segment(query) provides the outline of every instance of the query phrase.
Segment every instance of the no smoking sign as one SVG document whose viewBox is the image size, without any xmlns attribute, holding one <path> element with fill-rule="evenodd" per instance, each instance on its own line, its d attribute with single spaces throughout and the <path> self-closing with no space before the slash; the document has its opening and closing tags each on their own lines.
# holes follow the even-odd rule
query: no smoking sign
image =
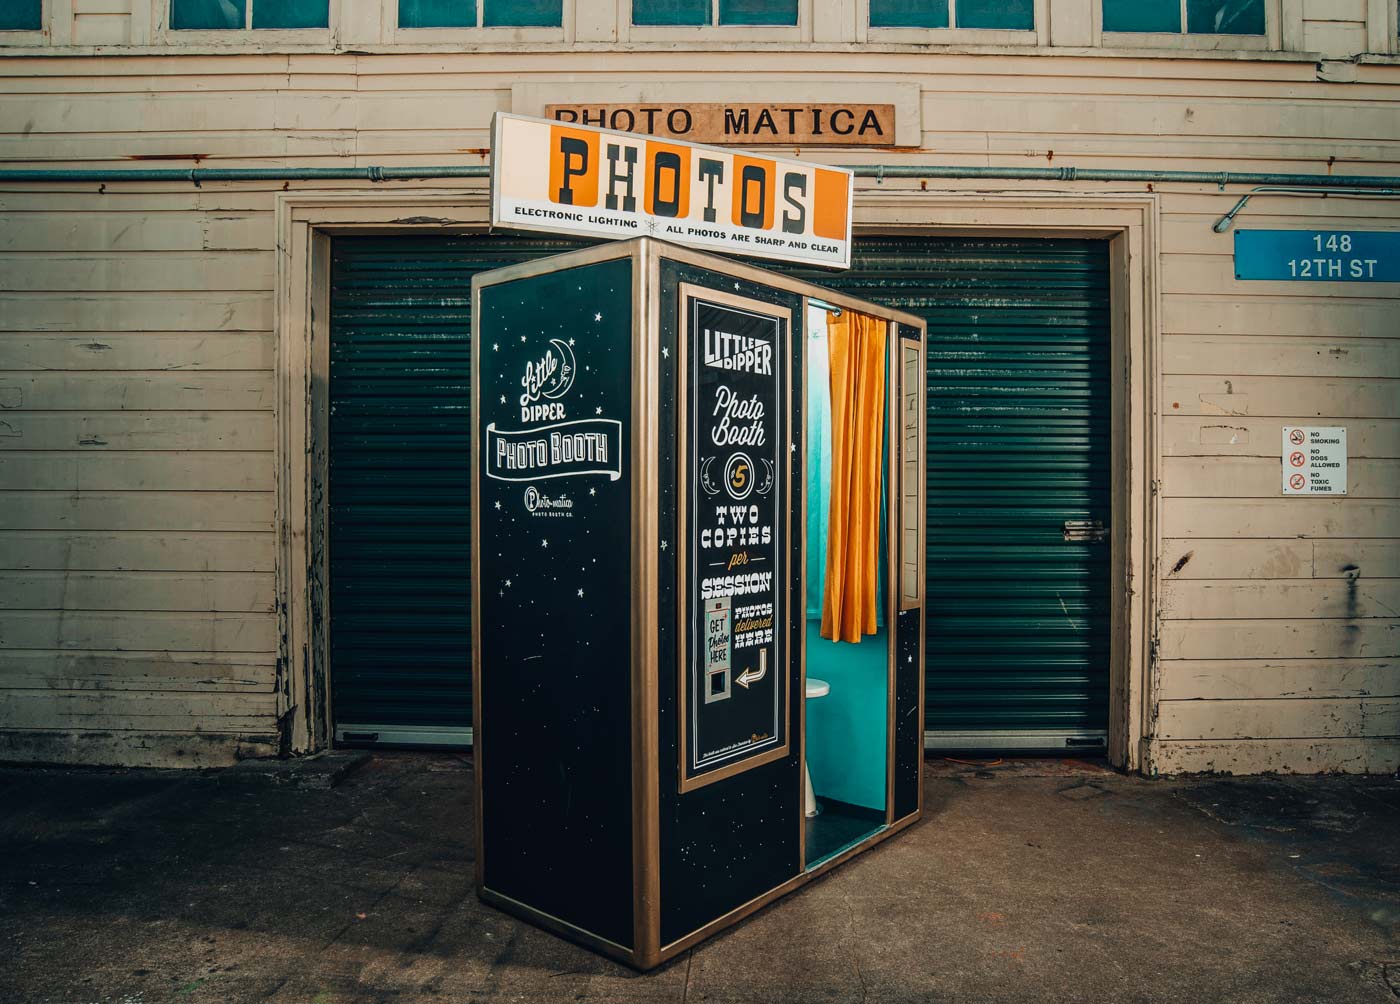
<svg viewBox="0 0 1400 1004">
<path fill-rule="evenodd" d="M 1282 493 L 1286 495 L 1301 494 L 1347 494 L 1347 456 L 1345 427 L 1286 427 L 1282 428 L 1282 456 L 1283 464 Z"/>
</svg>

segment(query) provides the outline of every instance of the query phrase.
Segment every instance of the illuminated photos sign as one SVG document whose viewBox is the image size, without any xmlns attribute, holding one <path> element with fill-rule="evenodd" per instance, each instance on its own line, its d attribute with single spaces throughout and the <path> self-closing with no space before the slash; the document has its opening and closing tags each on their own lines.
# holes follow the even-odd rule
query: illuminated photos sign
<svg viewBox="0 0 1400 1004">
<path fill-rule="evenodd" d="M 492 226 L 615 239 L 650 236 L 680 244 L 768 258 L 842 268 L 849 266 L 852 175 L 848 170 L 527 117 L 498 113 L 493 124 L 492 173 Z"/>
</svg>

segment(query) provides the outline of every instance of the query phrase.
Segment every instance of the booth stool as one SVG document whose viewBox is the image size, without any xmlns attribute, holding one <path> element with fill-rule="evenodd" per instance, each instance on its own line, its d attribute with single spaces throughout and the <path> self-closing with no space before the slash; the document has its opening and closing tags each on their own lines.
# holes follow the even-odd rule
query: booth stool
<svg viewBox="0 0 1400 1004">
<path fill-rule="evenodd" d="M 805 816 L 809 818 L 817 816 L 819 812 L 806 760 L 806 753 L 804 748 L 803 762 L 805 786 Z M 830 691 L 830 683 L 816 678 L 807 678 L 805 688 L 805 698 L 810 699 L 819 698 L 827 695 Z"/>
</svg>

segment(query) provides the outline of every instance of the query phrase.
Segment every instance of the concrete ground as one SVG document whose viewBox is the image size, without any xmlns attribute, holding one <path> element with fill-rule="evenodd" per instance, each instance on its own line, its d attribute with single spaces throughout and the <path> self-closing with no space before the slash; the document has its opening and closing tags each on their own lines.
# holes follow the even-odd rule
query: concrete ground
<svg viewBox="0 0 1400 1004">
<path fill-rule="evenodd" d="M 472 895 L 470 759 L 450 755 L 393 753 L 244 766 L 221 772 L 0 769 L 0 1002 L 119 1002 L 569 1002 L 1062 1002 L 1400 1002 L 1400 780 L 1380 777 L 1143 780 L 1084 763 L 1023 761 L 986 767 L 931 760 L 924 822 L 651 974 L 640 975 L 485 907 Z"/>
</svg>

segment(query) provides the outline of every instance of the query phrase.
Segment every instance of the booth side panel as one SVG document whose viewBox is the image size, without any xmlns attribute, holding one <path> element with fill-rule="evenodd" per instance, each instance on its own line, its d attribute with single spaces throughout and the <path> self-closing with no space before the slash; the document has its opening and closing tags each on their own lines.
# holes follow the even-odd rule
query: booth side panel
<svg viewBox="0 0 1400 1004">
<path fill-rule="evenodd" d="M 920 712 L 920 692 L 922 688 L 922 675 L 920 671 L 920 636 L 922 632 L 922 611 L 906 610 L 899 613 L 897 624 L 895 682 L 894 804 L 893 819 L 899 820 L 919 809 L 920 766 L 923 753 L 922 742 L 923 721 Z"/>
<path fill-rule="evenodd" d="M 800 373 L 802 317 L 800 296 L 662 258 L 660 267 L 658 351 L 662 352 L 660 392 L 660 541 L 666 545 L 660 552 L 658 608 L 659 739 L 660 945 L 670 944 L 791 879 L 800 872 L 801 781 L 800 680 L 801 621 L 784 615 L 778 623 L 790 622 L 782 671 L 787 674 L 788 755 L 681 794 L 680 787 L 680 676 L 682 660 L 679 631 L 678 552 L 688 544 L 680 539 L 676 508 L 685 481 L 678 467 L 678 421 L 684 399 L 677 396 L 681 352 L 678 284 L 687 283 L 784 306 L 792 310 L 788 365 L 797 358 L 792 387 L 793 400 L 801 400 Z M 800 599 L 801 519 L 789 519 L 790 537 L 788 586 L 782 595 L 789 611 Z M 789 499 L 792 513 L 802 512 L 801 473 L 794 458 Z M 783 410 L 784 436 L 790 419 L 801 430 L 801 421 Z"/>
<path fill-rule="evenodd" d="M 631 432 L 632 261 L 620 259 L 482 287 L 476 345 L 479 356 L 479 550 L 481 731 L 476 737 L 482 789 L 483 887 L 629 949 L 633 942 L 631 679 Z"/>
<path fill-rule="evenodd" d="M 897 325 L 898 335 L 900 458 L 899 482 L 898 586 L 899 608 L 895 644 L 895 718 L 892 821 L 902 819 L 919 810 L 924 725 L 923 700 L 925 674 L 923 640 L 926 595 L 924 545 L 925 540 L 927 463 L 924 431 L 926 390 L 923 326 Z"/>
</svg>

